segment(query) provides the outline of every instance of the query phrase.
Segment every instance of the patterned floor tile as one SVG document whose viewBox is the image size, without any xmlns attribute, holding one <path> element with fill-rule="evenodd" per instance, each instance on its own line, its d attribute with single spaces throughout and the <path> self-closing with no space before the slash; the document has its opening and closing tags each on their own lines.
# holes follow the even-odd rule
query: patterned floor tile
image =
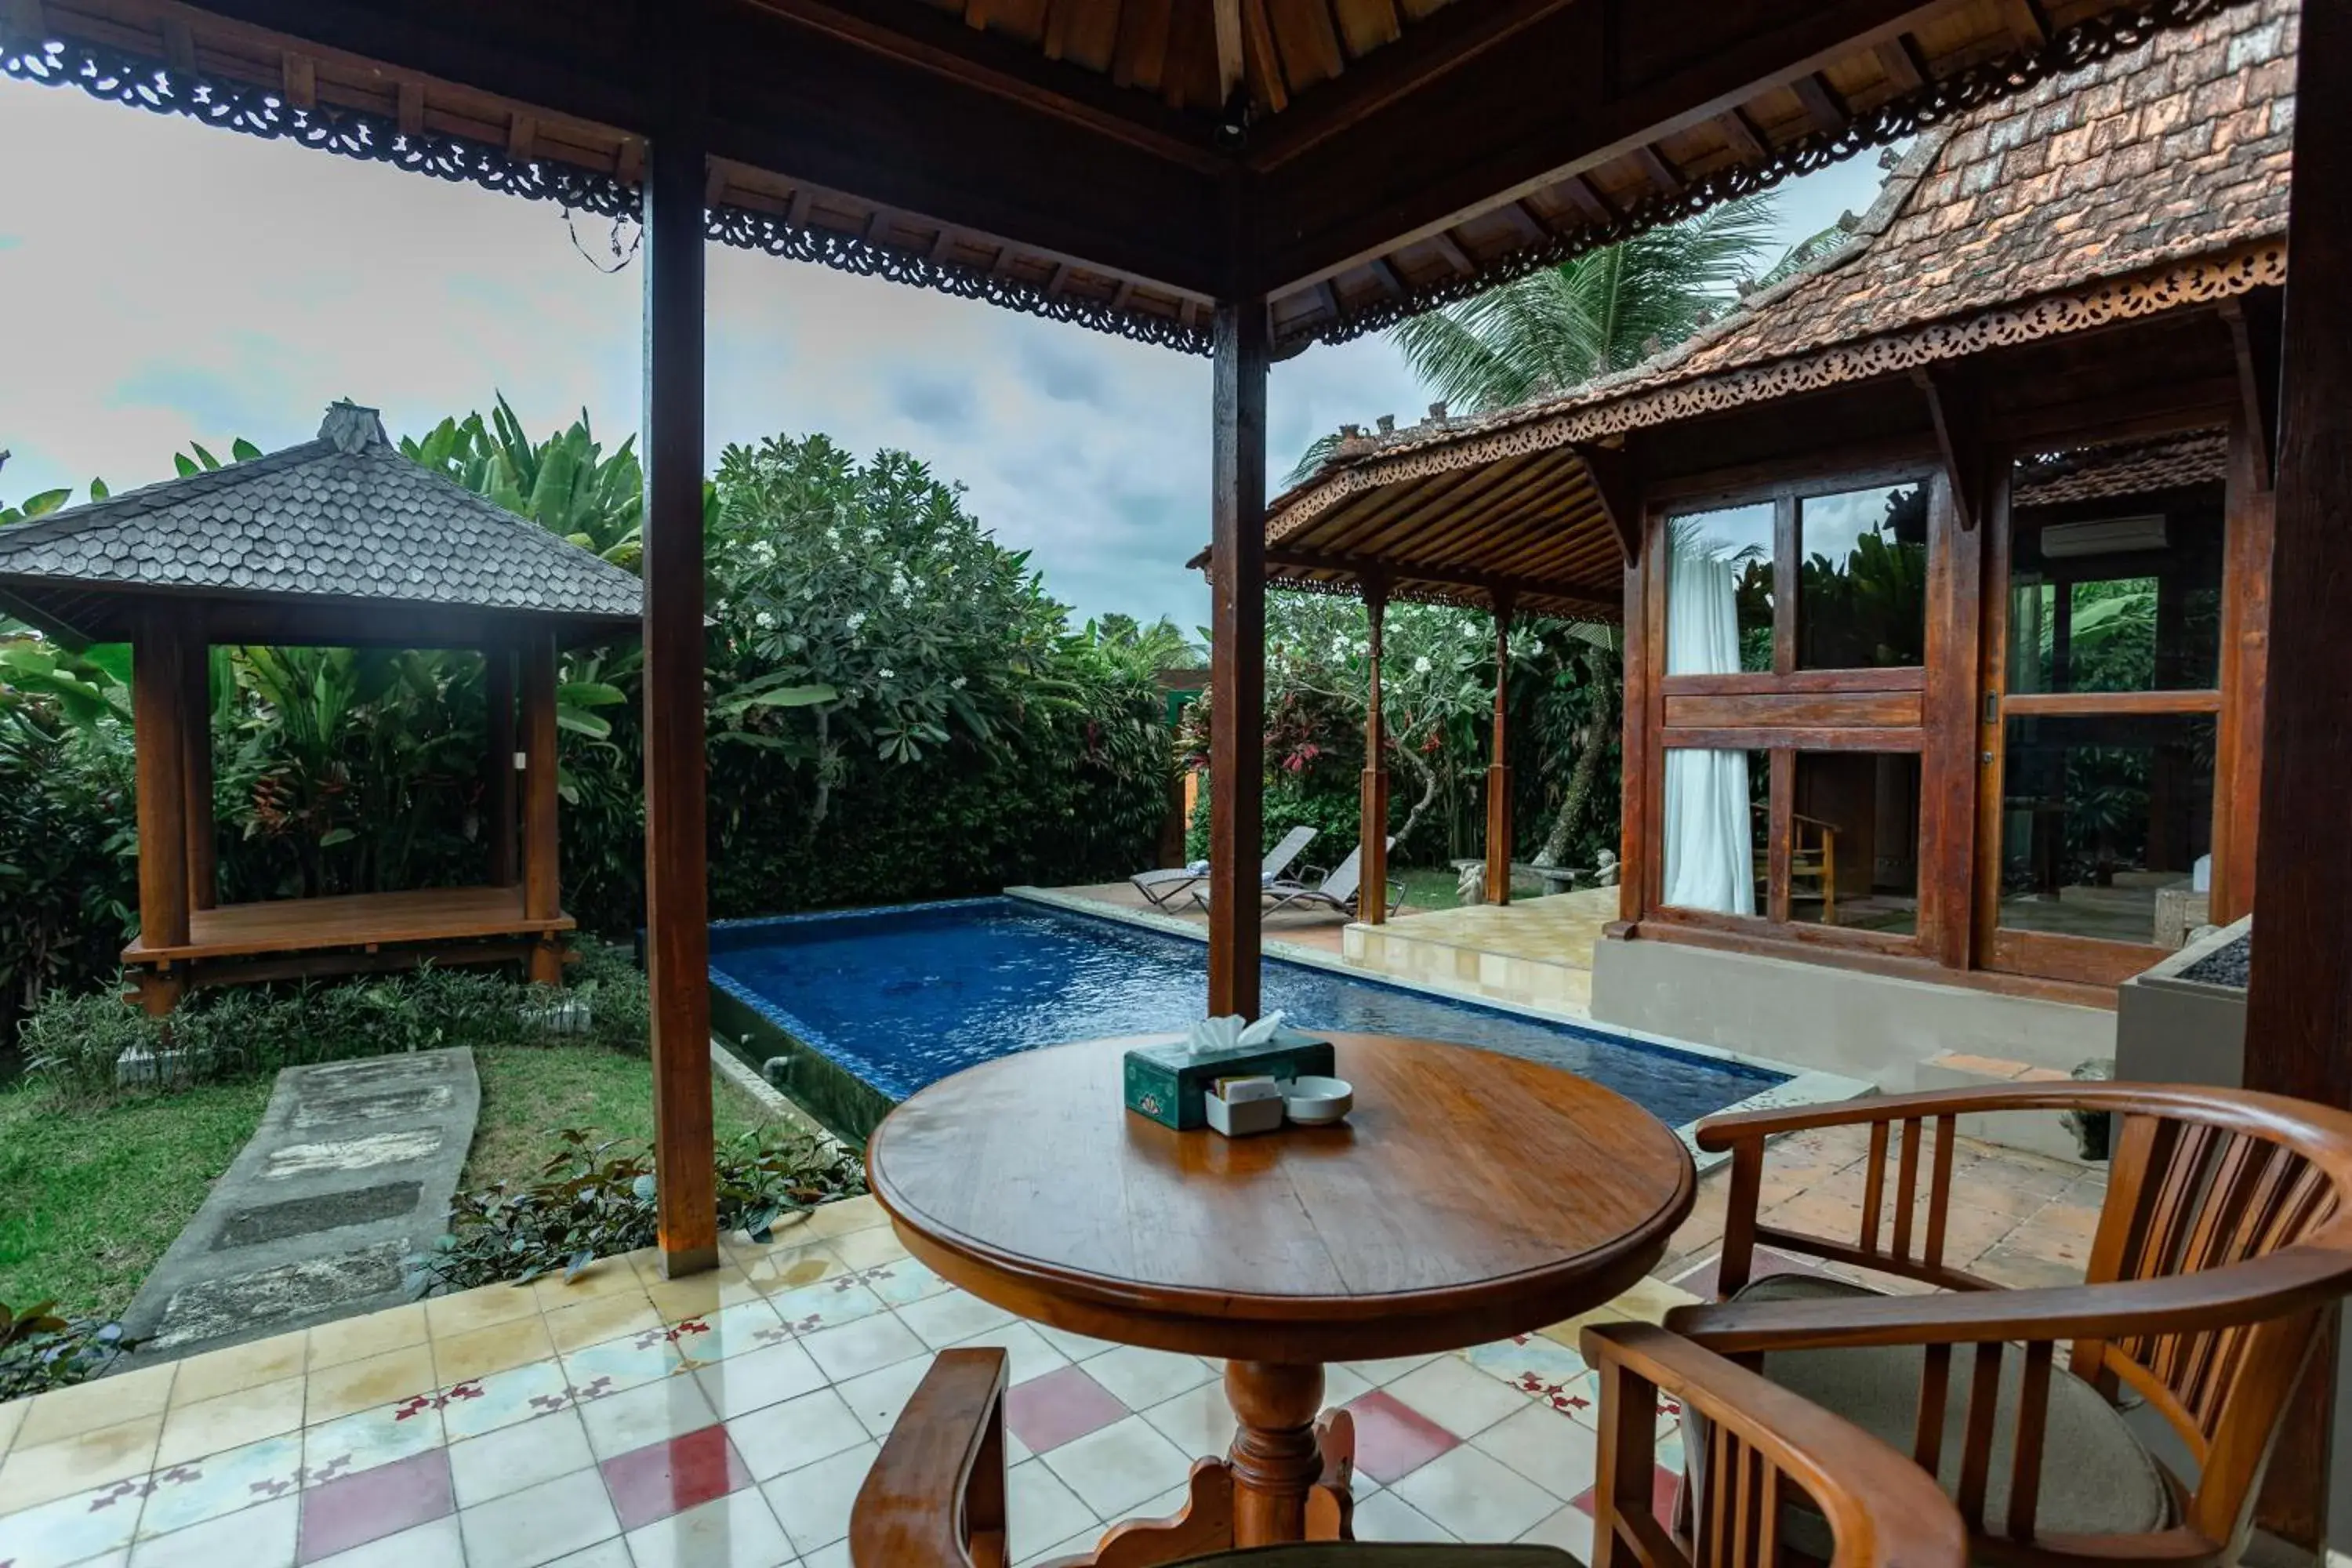
<svg viewBox="0 0 2352 1568">
<path fill-rule="evenodd" d="M 1680 1479 L 1679 1470 L 1661 1466 L 1654 1467 L 1652 1494 L 1653 1514 L 1662 1522 L 1671 1525 Z M 1594 1490 L 1589 1488 L 1573 1500 L 1572 1506 L 1591 1518 L 1595 1515 Z"/>
<path fill-rule="evenodd" d="M 771 1345 L 698 1368 L 691 1374 L 720 1417 L 740 1416 L 825 1387 L 828 1380 L 801 1344 L 788 1342 Z"/>
<path fill-rule="evenodd" d="M 1507 1542 L 1551 1515 L 1564 1500 L 1476 1448 L 1465 1446 L 1453 1450 L 1408 1474 L 1391 1489 L 1403 1501 L 1462 1540 Z"/>
<path fill-rule="evenodd" d="M 1230 1447 L 1237 1426 L 1221 1382 L 1212 1382 L 1144 1411 L 1145 1419 L 1182 1451 L 1196 1457 L 1223 1456 Z"/>
<path fill-rule="evenodd" d="M 339 1477 L 301 1494 L 300 1561 L 307 1564 L 448 1515 L 456 1509 L 446 1453 L 437 1448 L 355 1474 Z"/>
<path fill-rule="evenodd" d="M 183 1359 L 172 1384 L 170 1400 L 173 1409 L 263 1386 L 306 1373 L 308 1365 L 308 1338 L 300 1331 Z"/>
<path fill-rule="evenodd" d="M 608 1340 L 634 1334 L 660 1323 L 660 1314 L 641 1290 L 610 1292 L 551 1309 L 544 1314 L 544 1321 L 556 1351 L 574 1350 Z"/>
<path fill-rule="evenodd" d="M 473 1507 L 595 1464 L 579 1416 L 568 1409 L 453 1443 L 448 1451 L 456 1499 L 460 1509 Z"/>
<path fill-rule="evenodd" d="M 565 1409 L 573 1403 L 573 1390 L 560 1362 L 543 1359 L 441 1392 L 440 1415 L 447 1439 L 454 1443 Z"/>
<path fill-rule="evenodd" d="M 1388 1384 L 1384 1391 L 1461 1438 L 1467 1438 L 1527 1406 L 1528 1396 L 1497 1379 L 1487 1376 L 1459 1357 L 1446 1355 Z"/>
<path fill-rule="evenodd" d="M 0 1494 L 11 1509 L 27 1509 L 102 1485 L 116 1484 L 145 1475 L 150 1468 L 164 1418 L 159 1414 L 79 1433 L 61 1440 L 35 1444 L 21 1436 L 0 1466 Z"/>
<path fill-rule="evenodd" d="M 1471 1365 L 1559 1412 L 1590 1412 L 1597 1387 L 1583 1359 L 1578 1352 L 1540 1333 L 1475 1347 L 1465 1354 Z"/>
<path fill-rule="evenodd" d="M 18 1428 L 13 1449 L 35 1447 L 162 1414 L 167 1406 L 178 1367 L 166 1363 L 39 1394 L 33 1399 Z"/>
<path fill-rule="evenodd" d="M 719 1417 L 692 1379 L 679 1376 L 588 1402 L 576 1407 L 593 1451 L 600 1461 L 665 1438 L 685 1435 L 714 1424 Z"/>
<path fill-rule="evenodd" d="M 447 1395 L 433 1394 L 366 1411 L 306 1429 L 302 1436 L 302 1479 L 305 1486 L 314 1487 L 439 1447 L 446 1439 L 442 1405 Z"/>
<path fill-rule="evenodd" d="M 428 1333 L 423 1303 L 413 1303 L 313 1328 L 305 1333 L 309 1369 L 313 1373 L 428 1342 Z"/>
<path fill-rule="evenodd" d="M 1127 1518 L 1146 1501 L 1183 1480 L 1193 1460 L 1138 1415 L 1131 1415 L 1040 1456 L 1041 1459 L 1100 1518 L 1114 1521 Z"/>
<path fill-rule="evenodd" d="M 1461 1439 L 1385 1390 L 1374 1390 L 1346 1405 L 1354 1422 L 1357 1470 L 1385 1485 L 1391 1483 L 1458 1446 Z"/>
<path fill-rule="evenodd" d="M 1010 1528 L 1009 1552 L 1018 1563 L 1063 1541 L 1076 1536 L 1098 1536 L 1104 1527 L 1091 1509 L 1042 1461 L 1033 1459 L 1010 1469 L 1007 1479 Z"/>
<path fill-rule="evenodd" d="M 886 1313 L 800 1336 L 799 1342 L 830 1379 L 840 1382 L 928 1353 L 926 1345 L 891 1314 Z"/>
<path fill-rule="evenodd" d="M 489 1325 L 537 1315 L 538 1302 L 531 1287 L 505 1284 L 493 1284 L 428 1300 L 424 1303 L 429 1337 L 436 1339 L 460 1334 Z"/>
<path fill-rule="evenodd" d="M 875 1227 L 848 1233 L 826 1238 L 824 1244 L 848 1270 L 861 1270 L 892 1264 L 909 1256 L 893 1231 L 886 1227 Z"/>
<path fill-rule="evenodd" d="M 377 1406 L 387 1405 L 443 1386 L 435 1373 L 430 1345 L 422 1342 L 314 1370 L 308 1377 L 304 1423 L 313 1426 Z"/>
<path fill-rule="evenodd" d="M 1014 1386 L 1067 1365 L 1067 1360 L 1026 1322 L 1016 1321 L 957 1342 L 950 1348 L 996 1348 L 1008 1352 L 1008 1379 Z"/>
<path fill-rule="evenodd" d="M 452 1515 L 372 1542 L 311 1564 L 309 1568 L 467 1568 L 458 1518 Z"/>
<path fill-rule="evenodd" d="M 726 1495 L 630 1531 L 625 1539 L 635 1568 L 790 1568 L 796 1554 L 761 1492 L 751 1489 Z"/>
<path fill-rule="evenodd" d="M 1087 1369 L 1088 1375 L 1130 1408 L 1140 1410 L 1155 1405 L 1200 1385 L 1220 1380 L 1221 1373 L 1200 1357 L 1124 1345 L 1090 1360 Z"/>
<path fill-rule="evenodd" d="M 160 1536 L 294 1493 L 299 1488 L 304 1446 L 300 1435 L 288 1434 L 199 1459 L 160 1468 L 145 1479 L 146 1499 L 140 1516 L 139 1533 L 142 1537 Z"/>
<path fill-rule="evenodd" d="M 496 1564 L 499 1568 L 532 1568 L 567 1557 L 620 1536 L 619 1526 L 601 1476 L 593 1469 L 579 1471 L 458 1513 L 467 1562 L 475 1565 Z"/>
<path fill-rule="evenodd" d="M 898 1318 L 927 1345 L 937 1350 L 1014 1322 L 1013 1314 L 965 1292 L 954 1291 L 916 1300 L 898 1309 Z"/>
<path fill-rule="evenodd" d="M 436 1386 L 448 1387 L 553 1356 L 555 1350 L 545 1323 L 535 1312 L 528 1317 L 434 1338 L 432 1351 Z"/>
<path fill-rule="evenodd" d="M 836 1390 L 823 1387 L 814 1392 L 725 1422 L 732 1440 L 754 1479 L 762 1481 L 865 1443 L 873 1436 Z"/>
<path fill-rule="evenodd" d="M 853 1501 L 878 1451 L 878 1444 L 870 1441 L 768 1480 L 761 1489 L 795 1549 L 805 1560 L 817 1551 L 846 1538 Z"/>
<path fill-rule="evenodd" d="M 714 1500 L 752 1484 L 752 1477 L 721 1426 L 715 1425 L 677 1436 L 670 1437 L 604 1460 L 600 1467 L 624 1532 Z"/>
<path fill-rule="evenodd" d="M 1562 1500 L 1572 1498 L 1593 1486 L 1599 1445 L 1597 1431 L 1542 1405 L 1530 1405 L 1472 1438 L 1471 1444 Z"/>
<path fill-rule="evenodd" d="M 1031 1453 L 1043 1454 L 1127 1417 L 1133 1412 L 1130 1406 L 1103 1386 L 1083 1368 L 1070 1364 L 1012 1388 L 1006 1397 L 1004 1414 L 1006 1427 Z"/>
<path fill-rule="evenodd" d="M 0 1517 L 0 1561 L 16 1568 L 61 1568 L 129 1546 L 135 1531 L 143 1497 L 137 1491 L 121 1495 L 112 1485 L 91 1491 L 68 1495 Z"/>
<path fill-rule="evenodd" d="M 296 1374 L 257 1386 L 188 1404 L 175 1404 L 165 1417 L 153 1466 L 163 1468 L 299 1429 L 303 1426 L 304 1378 Z"/>
<path fill-rule="evenodd" d="M 871 1289 L 856 1282 L 855 1277 L 845 1274 L 834 1279 L 776 1294 L 769 1299 L 784 1330 L 804 1335 L 876 1316 L 887 1310 L 886 1303 Z"/>
<path fill-rule="evenodd" d="M 845 1276 L 870 1289 L 891 1307 L 902 1307 L 953 1289 L 948 1281 L 911 1258 L 902 1258 L 882 1265 L 854 1271 Z"/>
<path fill-rule="evenodd" d="M 732 1304 L 708 1317 L 685 1320 L 666 1329 L 683 1359 L 693 1364 L 708 1364 L 777 1344 L 789 1334 L 773 1306 L 762 1298 Z"/>
<path fill-rule="evenodd" d="M 1353 1517 L 1355 1535 L 1359 1541 L 1390 1542 L 1448 1542 L 1457 1539 L 1453 1533 L 1422 1513 L 1392 1491 L 1383 1489 L 1358 1500 Z"/>
<path fill-rule="evenodd" d="M 877 1439 L 887 1435 L 930 1366 L 929 1358 L 917 1358 L 834 1385 L 868 1433 Z"/>
<path fill-rule="evenodd" d="M 681 1369 L 682 1360 L 674 1344 L 663 1335 L 648 1339 L 642 1334 L 611 1341 L 562 1354 L 559 1358 L 576 1401 L 591 1401 L 669 1377 Z"/>
<path fill-rule="evenodd" d="M 238 1568 L 291 1568 L 296 1560 L 300 1500 L 289 1495 L 185 1528 L 139 1542 L 131 1552 L 130 1568 L 221 1568 L 226 1563 Z"/>
</svg>

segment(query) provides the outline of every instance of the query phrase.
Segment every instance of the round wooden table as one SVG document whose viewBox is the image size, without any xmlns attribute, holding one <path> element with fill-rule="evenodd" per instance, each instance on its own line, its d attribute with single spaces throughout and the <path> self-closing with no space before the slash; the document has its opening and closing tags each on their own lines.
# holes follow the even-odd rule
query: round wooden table
<svg viewBox="0 0 2352 1568">
<path fill-rule="evenodd" d="M 1562 1070 L 1464 1046 L 1398 1037 L 1328 1034 L 1356 1100 L 1347 1122 L 1229 1140 L 1209 1130 L 1175 1133 L 1122 1108 L 1124 1050 L 1170 1036 L 1107 1040 L 1027 1052 L 975 1067 L 920 1091 L 892 1110 L 868 1142 L 868 1182 L 911 1254 L 953 1283 L 1022 1317 L 1103 1340 L 1221 1358 L 1238 1431 L 1228 1458 L 1195 1466 L 1190 1508 L 1174 1521 L 1127 1527 L 1118 1562 L 1148 1562 L 1346 1531 L 1350 1436 L 1343 1411 L 1318 1425 L 1325 1363 L 1453 1350 L 1547 1326 L 1606 1302 L 1645 1276 L 1694 1203 L 1695 1171 L 1673 1131 L 1628 1099 Z"/>
</svg>

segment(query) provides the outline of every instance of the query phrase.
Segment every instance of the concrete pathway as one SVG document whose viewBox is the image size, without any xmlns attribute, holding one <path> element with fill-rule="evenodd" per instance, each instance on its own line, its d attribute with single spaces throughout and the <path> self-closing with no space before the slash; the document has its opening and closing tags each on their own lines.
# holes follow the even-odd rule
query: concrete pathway
<svg viewBox="0 0 2352 1568">
<path fill-rule="evenodd" d="M 395 1305 L 404 1300 L 404 1259 L 429 1246 L 443 1228 L 478 1113 L 479 1089 L 471 1052 L 462 1048 L 289 1068 L 280 1074 L 258 1130 L 146 1281 L 123 1320 L 126 1334 L 142 1343 L 130 1364 L 152 1363 Z"/>
</svg>

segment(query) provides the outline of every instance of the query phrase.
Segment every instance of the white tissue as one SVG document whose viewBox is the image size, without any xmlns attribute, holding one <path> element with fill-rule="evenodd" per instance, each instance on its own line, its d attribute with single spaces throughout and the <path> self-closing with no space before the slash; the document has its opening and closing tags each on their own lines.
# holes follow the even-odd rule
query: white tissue
<svg viewBox="0 0 2352 1568">
<path fill-rule="evenodd" d="M 1192 1024 L 1185 1042 L 1188 1054 L 1199 1056 L 1242 1047 L 1261 1046 L 1269 1042 L 1282 1026 L 1284 1014 L 1279 1009 L 1245 1026 L 1238 1016 L 1206 1018 Z"/>
</svg>

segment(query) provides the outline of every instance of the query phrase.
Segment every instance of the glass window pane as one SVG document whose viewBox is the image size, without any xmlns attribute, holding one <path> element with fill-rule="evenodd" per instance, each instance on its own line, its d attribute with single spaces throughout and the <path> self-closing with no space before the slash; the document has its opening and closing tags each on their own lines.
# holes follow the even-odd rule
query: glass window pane
<svg viewBox="0 0 2352 1568">
<path fill-rule="evenodd" d="M 1766 752 L 1675 748 L 1666 752 L 1663 823 L 1664 904 L 1746 916 L 1759 914 L 1765 908 L 1763 880 L 1768 871 L 1769 772 Z"/>
<path fill-rule="evenodd" d="M 1790 914 L 1793 921 L 1906 934 L 1916 932 L 1920 805 L 1920 758 L 1916 753 L 1800 752 L 1796 760 L 1790 886 Z"/>
<path fill-rule="evenodd" d="M 2210 432 L 2082 448 L 2019 460 L 2012 492 L 2009 688 L 2012 693 L 2210 689 L 2218 680 L 2223 551 L 2225 438 Z"/>
<path fill-rule="evenodd" d="M 1926 614 L 1927 486 L 1916 481 L 1803 499 L 1799 504 L 1799 558 L 1801 563 L 1798 616 L 1798 666 L 1805 669 L 1914 667 L 1924 664 Z"/>
<path fill-rule="evenodd" d="M 2161 941 L 2156 919 L 2158 892 L 2174 889 L 2191 895 L 2209 885 L 2216 720 L 2210 713 L 2152 715 L 2012 716 L 2007 722 L 2002 811 L 2000 926 L 2143 943 Z"/>
<path fill-rule="evenodd" d="M 1772 670 L 1773 572 L 1775 507 L 1769 501 L 1688 514 L 1669 519 L 1666 673 L 1672 676 Z"/>
</svg>

